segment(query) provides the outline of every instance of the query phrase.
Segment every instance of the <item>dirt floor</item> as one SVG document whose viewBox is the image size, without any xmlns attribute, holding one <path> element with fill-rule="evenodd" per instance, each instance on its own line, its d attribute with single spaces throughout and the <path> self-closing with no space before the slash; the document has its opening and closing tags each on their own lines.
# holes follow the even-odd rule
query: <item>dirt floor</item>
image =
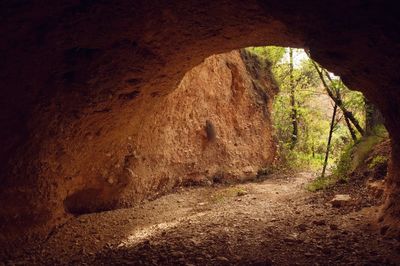
<svg viewBox="0 0 400 266">
<path fill-rule="evenodd" d="M 329 202 L 333 191 L 313 193 L 303 187 L 315 177 L 310 173 L 305 172 L 294 175 L 273 175 L 264 181 L 226 186 L 191 188 L 182 188 L 175 192 L 134 208 L 84 215 L 74 218 L 53 233 L 45 243 L 36 249 L 27 250 L 26 254 L 3 264 L 32 265 L 203 265 L 400 265 L 400 245 L 398 240 L 386 239 L 380 235 L 375 224 L 378 208 L 374 206 L 367 207 L 370 201 L 360 201 L 361 194 L 351 196 L 357 198 L 350 208 L 333 208 Z M 364 192 L 357 189 L 351 193 Z M 362 203 L 360 208 L 353 207 Z"/>
</svg>

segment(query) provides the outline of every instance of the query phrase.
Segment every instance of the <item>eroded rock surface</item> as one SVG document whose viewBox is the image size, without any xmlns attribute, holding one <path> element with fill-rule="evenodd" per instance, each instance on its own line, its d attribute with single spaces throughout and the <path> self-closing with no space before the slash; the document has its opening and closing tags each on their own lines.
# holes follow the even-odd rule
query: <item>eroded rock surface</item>
<svg viewBox="0 0 400 266">
<path fill-rule="evenodd" d="M 174 91 L 165 95 L 153 94 L 145 100 L 137 99 L 142 111 L 127 119 L 128 129 L 115 145 L 114 149 L 106 150 L 99 144 L 88 148 L 99 150 L 95 158 L 86 158 L 71 156 L 63 165 L 72 174 L 69 178 L 53 180 L 57 185 L 51 189 L 55 196 L 51 199 L 54 203 L 48 206 L 47 213 L 58 219 L 64 219 L 70 215 L 74 215 L 95 212 L 134 205 L 145 199 L 153 198 L 181 185 L 208 185 L 214 183 L 237 181 L 255 177 L 260 169 L 271 166 L 275 155 L 275 143 L 273 139 L 270 112 L 272 100 L 277 91 L 268 68 L 260 68 L 260 62 L 244 51 L 238 51 L 212 56 L 188 72 Z M 82 162 L 85 159 L 85 176 L 73 173 Z M 89 144 L 96 137 L 86 132 L 85 137 Z M 68 147 L 68 152 L 72 152 L 76 147 Z M 137 97 L 139 93 L 132 93 L 130 97 Z M 67 155 L 65 149 L 60 158 Z M 98 173 L 99 168 L 103 169 Z"/>
<path fill-rule="evenodd" d="M 133 126 L 125 149 L 111 157 L 125 156 L 123 165 L 128 183 L 118 200 L 118 205 L 128 206 L 135 202 L 165 192 L 179 185 L 205 185 L 217 182 L 228 182 L 232 180 L 242 180 L 256 176 L 258 170 L 272 165 L 275 154 L 275 143 L 272 136 L 272 126 L 270 118 L 270 110 L 273 98 L 277 90 L 268 70 L 258 68 L 248 71 L 239 51 L 234 51 L 226 54 L 215 55 L 205 59 L 203 63 L 189 71 L 184 77 L 177 89 L 164 97 L 156 96 L 157 100 L 146 112 L 138 114 L 140 122 Z M 261 88 L 255 86 L 255 81 L 261 84 Z M 248 55 L 245 60 L 252 60 Z M 256 81 L 255 73 L 259 74 Z"/>
<path fill-rule="evenodd" d="M 312 193 L 304 189 L 304 185 L 317 177 L 311 173 L 303 172 L 286 175 L 282 173 L 268 176 L 267 180 L 229 186 L 182 188 L 175 192 L 135 207 L 99 213 L 86 214 L 72 219 L 60 229 L 55 231 L 43 245 L 10 259 L 9 265 L 184 265 L 360 265 L 398 265 L 400 258 L 399 243 L 381 236 L 376 230 L 377 206 L 366 208 L 354 201 L 346 207 L 354 210 L 326 206 L 331 196 L 326 194 L 328 201 L 323 200 L 325 192 Z M 353 187 L 357 198 L 366 196 L 358 187 Z"/>
</svg>

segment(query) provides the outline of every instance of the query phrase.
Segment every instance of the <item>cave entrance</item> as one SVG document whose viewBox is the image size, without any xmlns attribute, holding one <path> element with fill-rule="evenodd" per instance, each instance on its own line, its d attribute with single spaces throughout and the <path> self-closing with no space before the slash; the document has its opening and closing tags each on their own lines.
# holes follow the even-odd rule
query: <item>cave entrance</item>
<svg viewBox="0 0 400 266">
<path fill-rule="evenodd" d="M 393 152 L 385 209 L 381 221 L 383 235 L 398 235 L 400 196 L 399 190 L 400 127 L 398 63 L 400 59 L 398 44 L 399 23 L 395 1 L 336 1 L 328 4 L 324 1 L 208 1 L 86 1 L 49 1 L 46 5 L 26 1 L 2 4 L 2 68 L 3 94 L 1 107 L 1 192 L 1 253 L 6 249 L 16 257 L 26 240 L 42 239 L 54 230 L 47 243 L 61 243 L 60 239 L 72 245 L 51 245 L 35 254 L 50 254 L 44 264 L 51 264 L 53 258 L 60 258 L 67 246 L 73 247 L 67 259 L 95 260 L 108 252 L 115 259 L 127 257 L 134 261 L 156 264 L 270 264 L 269 256 L 279 263 L 285 257 L 305 264 L 315 262 L 326 265 L 335 254 L 334 262 L 353 264 L 356 254 L 366 264 L 391 264 L 372 246 L 381 245 L 360 231 L 348 230 L 344 221 L 364 222 L 374 215 L 346 216 L 342 223 L 339 215 L 323 216 L 324 193 L 317 191 L 318 198 L 309 198 L 304 194 L 288 194 L 290 185 L 304 186 L 308 176 L 290 174 L 274 183 L 268 166 L 275 161 L 273 127 L 266 103 L 274 104 L 264 91 L 257 89 L 254 106 L 245 104 L 252 96 L 237 85 L 246 83 L 251 88 L 262 88 L 253 78 L 231 74 L 244 72 L 246 65 L 225 64 L 217 74 L 230 77 L 229 82 L 216 86 L 233 85 L 231 90 L 198 90 L 207 78 L 211 83 L 215 77 L 204 68 L 195 75 L 200 83 L 192 90 L 171 93 L 185 72 L 209 55 L 251 45 L 276 44 L 297 47 L 309 47 L 315 58 L 330 70 L 341 74 L 348 86 L 358 86 L 381 110 L 387 120 L 386 125 L 391 135 Z M 125 213 L 121 208 L 133 206 L 184 186 L 245 181 L 253 176 L 266 176 L 265 180 L 254 187 L 234 187 L 213 197 L 192 196 L 162 204 L 164 198 L 134 210 L 134 214 Z M 308 150 L 297 151 L 304 136 L 282 128 L 278 153 L 287 153 L 290 160 L 292 151 L 307 159 Z M 206 114 L 200 121 L 192 122 L 197 112 L 185 113 L 186 109 L 199 103 L 206 104 L 224 114 L 234 130 L 219 126 L 224 121 Z M 379 152 L 387 150 L 383 144 L 365 163 L 362 176 L 369 176 L 375 166 L 385 165 L 387 158 Z M 177 101 L 180 96 L 203 91 L 207 100 L 218 94 L 225 104 L 193 98 L 185 103 Z M 304 199 L 304 207 L 322 201 L 318 213 L 293 207 L 293 200 Z M 331 248 L 344 247 L 343 243 L 354 243 L 355 250 L 340 251 Z M 171 210 L 162 222 L 149 213 L 157 214 L 165 210 Z M 229 135 L 252 140 L 221 143 L 221 139 L 230 140 Z M 317 143 L 313 144 L 314 158 L 321 160 Z M 193 236 L 175 228 L 195 228 Z M 249 224 L 258 224 L 260 228 L 249 235 Z M 307 233 L 315 234 L 312 242 L 302 237 Z M 135 238 L 140 252 L 128 243 Z M 180 116 L 190 124 L 185 126 L 175 118 Z M 297 223 L 288 216 L 302 218 L 305 223 Z M 320 179 L 315 187 L 326 186 L 326 180 Z M 294 99 L 295 118 L 301 114 Z M 326 175 L 335 161 L 330 157 Z M 35 264 L 39 263 L 21 259 L 21 264 Z M 283 147 L 285 142 L 290 141 L 294 149 Z M 345 261 L 349 251 L 354 251 L 350 261 Z M 178 219 L 187 210 L 189 219 Z M 265 256 L 253 253 L 248 250 L 261 250 Z M 70 220 L 60 231 L 53 229 Z M 181 240 L 187 248 L 177 245 L 175 240 Z M 236 105 L 228 108 L 227 102 L 233 100 Z M 136 235 L 135 228 L 147 228 Z M 149 238 L 155 235 L 166 243 Z M 275 215 L 274 210 L 283 210 L 282 215 Z M 118 210 L 99 214 L 95 211 Z M 265 237 L 280 233 L 282 237 Z M 359 148 L 371 146 L 368 141 Z M 252 217 L 252 211 L 263 213 Z M 93 244 L 99 249 L 85 248 Z M 275 198 L 287 194 L 290 198 Z M 164 261 L 155 254 L 163 254 Z M 344 164 L 344 170 L 353 166 Z M 204 226 L 194 227 L 190 223 Z"/>
<path fill-rule="evenodd" d="M 364 177 L 373 175 L 375 166 L 379 172 L 374 179 L 382 179 L 386 174 L 389 147 L 378 153 L 373 152 L 375 146 L 383 142 L 388 143 L 388 134 L 383 124 L 383 118 L 377 108 L 367 101 L 361 92 L 350 90 L 339 77 L 320 66 L 302 49 L 269 46 L 271 47 L 252 47 L 212 56 L 186 74 L 177 89 L 167 96 L 167 101 L 162 101 L 163 111 L 161 116 L 170 122 L 162 126 L 161 131 L 165 133 L 157 138 L 166 147 L 173 146 L 170 153 L 180 160 L 179 175 L 184 176 L 180 183 L 186 185 L 238 182 L 267 175 L 278 170 L 312 171 L 318 178 L 308 189 L 319 190 L 338 182 L 347 182 L 350 175 L 357 175 L 356 169 L 368 168 L 371 173 L 363 173 Z M 191 151 L 189 156 L 184 151 Z"/>
<path fill-rule="evenodd" d="M 55 256 L 65 249 L 65 241 L 76 241 L 86 251 L 77 261 L 95 264 L 127 264 L 131 263 L 161 265 L 232 265 L 288 265 L 295 262 L 301 265 L 354 263 L 359 264 L 389 264 L 397 261 L 395 242 L 387 241 L 374 234 L 378 205 L 382 203 L 383 179 L 386 173 L 389 146 L 387 134 L 375 109 L 366 101 L 361 93 L 349 90 L 340 79 L 311 60 L 303 50 L 280 47 L 253 47 L 211 56 L 188 72 L 174 91 L 162 97 L 154 96 L 157 100 L 151 112 L 141 121 L 143 129 L 149 128 L 135 141 L 146 140 L 141 146 L 131 147 L 133 156 L 125 161 L 125 167 L 146 181 L 149 168 L 152 175 L 160 175 L 150 189 L 168 194 L 150 201 L 146 201 L 133 208 L 81 215 L 51 237 L 47 244 L 46 256 Z M 330 137 L 328 162 L 324 176 L 320 178 Z M 84 202 L 84 193 L 70 204 Z"/>
<path fill-rule="evenodd" d="M 339 78 L 310 59 L 304 50 L 280 47 L 253 47 L 212 56 L 188 72 L 179 85 L 162 103 L 162 115 L 169 123 L 161 128 L 164 147 L 179 164 L 174 170 L 183 176 L 180 185 L 184 185 L 181 192 L 163 197 L 163 201 L 156 200 L 145 207 L 162 211 L 162 218 L 147 214 L 158 222 L 126 231 L 118 249 L 101 254 L 97 261 L 114 261 L 112 253 L 125 254 L 136 260 L 153 258 L 158 265 L 178 262 L 194 264 L 253 264 L 257 265 L 290 264 L 295 261 L 302 265 L 318 263 L 322 264 L 392 262 L 397 259 L 392 246 L 372 233 L 378 205 L 382 203 L 383 179 L 386 173 L 389 146 L 387 133 L 373 108 L 359 92 L 349 90 Z M 386 246 L 391 251 L 387 253 L 378 245 Z M 348 246 L 358 246 L 356 252 Z M 320 177 L 326 161 L 324 176 Z M 324 160 L 329 147 L 328 160 Z M 371 190 L 367 187 L 371 180 Z"/>
</svg>

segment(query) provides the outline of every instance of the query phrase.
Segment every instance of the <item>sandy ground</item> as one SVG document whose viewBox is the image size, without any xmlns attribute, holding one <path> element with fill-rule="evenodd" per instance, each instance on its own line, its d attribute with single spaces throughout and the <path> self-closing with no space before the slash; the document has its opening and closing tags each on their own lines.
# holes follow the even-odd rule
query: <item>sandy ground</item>
<svg viewBox="0 0 400 266">
<path fill-rule="evenodd" d="M 398 240 L 382 238 L 375 224 L 378 208 L 374 206 L 346 212 L 333 207 L 323 198 L 324 193 L 310 193 L 303 186 L 314 178 L 312 174 L 304 172 L 294 175 L 274 175 L 263 181 L 229 186 L 190 188 L 182 188 L 175 192 L 134 208 L 84 215 L 74 218 L 53 233 L 45 243 L 34 249 L 27 250 L 25 255 L 2 264 L 37 265 L 400 265 L 400 245 Z"/>
</svg>

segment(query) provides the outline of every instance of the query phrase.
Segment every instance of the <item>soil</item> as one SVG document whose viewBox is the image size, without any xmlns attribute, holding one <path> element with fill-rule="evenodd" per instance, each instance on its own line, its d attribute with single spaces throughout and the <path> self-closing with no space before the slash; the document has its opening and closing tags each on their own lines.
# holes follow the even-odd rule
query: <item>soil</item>
<svg viewBox="0 0 400 266">
<path fill-rule="evenodd" d="M 314 178 L 312 173 L 304 172 L 295 174 L 280 174 L 270 175 L 267 179 L 254 182 L 227 186 L 222 185 L 207 187 L 181 188 L 173 193 L 133 208 L 83 215 L 73 218 L 53 232 L 45 243 L 29 250 L 4 264 L 36 265 L 180 265 L 400 265 L 400 247 L 399 240 L 386 238 L 380 234 L 375 223 L 379 208 L 370 201 L 352 200 L 353 207 L 345 209 L 332 207 L 328 201 L 334 193 L 330 191 L 314 193 L 308 191 L 303 187 Z M 353 199 L 362 197 L 363 190 L 357 189 L 347 190 Z"/>
</svg>

